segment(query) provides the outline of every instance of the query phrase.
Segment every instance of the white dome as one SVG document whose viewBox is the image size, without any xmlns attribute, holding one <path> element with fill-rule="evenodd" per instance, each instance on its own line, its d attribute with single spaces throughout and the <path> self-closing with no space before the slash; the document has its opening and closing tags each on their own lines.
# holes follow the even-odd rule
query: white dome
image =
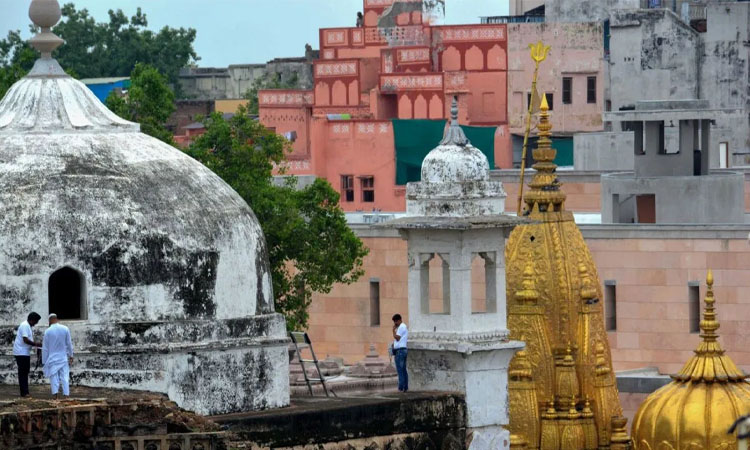
<svg viewBox="0 0 750 450">
<path fill-rule="evenodd" d="M 454 145 L 441 145 L 432 150 L 425 158 L 422 165 L 422 181 L 430 183 L 463 183 L 489 180 L 489 163 L 487 157 L 480 151 L 468 143 L 464 146 Z"/>
<path fill-rule="evenodd" d="M 4 293 L 0 322 L 15 325 L 32 309 L 46 314 L 50 274 L 65 266 L 75 269 L 85 278 L 87 303 L 83 316 L 91 323 L 185 319 L 229 319 L 273 312 L 270 274 L 264 237 L 255 216 L 245 201 L 215 174 L 180 151 L 138 131 L 140 127 L 111 113 L 85 85 L 64 74 L 54 59 L 40 59 L 31 74 L 14 85 L 0 103 L 0 242 L 0 288 Z"/>
</svg>

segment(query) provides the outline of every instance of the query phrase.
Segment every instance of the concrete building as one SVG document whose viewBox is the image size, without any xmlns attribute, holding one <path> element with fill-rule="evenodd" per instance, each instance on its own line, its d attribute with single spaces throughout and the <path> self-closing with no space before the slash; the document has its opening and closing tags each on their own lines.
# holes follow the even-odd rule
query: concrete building
<svg viewBox="0 0 750 450">
<path fill-rule="evenodd" d="M 0 380 L 7 384 L 16 384 L 16 365 L 11 352 L 15 328 L 34 310 L 44 317 L 53 312 L 70 328 L 76 352 L 75 384 L 160 392 L 184 408 L 208 415 L 286 406 L 289 402 L 287 338 L 284 318 L 275 312 L 265 237 L 249 205 L 214 173 L 182 152 L 140 132 L 138 124 L 125 121 L 108 110 L 85 85 L 67 75 L 50 55 L 63 41 L 48 30 L 62 17 L 57 1 L 32 1 L 30 17 L 43 32 L 30 41 L 43 54 L 29 74 L 11 87 L 0 103 L 0 146 L 6 156 L 0 171 L 0 205 L 5 212 L 0 223 L 0 289 L 3 293 L 0 326 L 4 350 L 0 354 Z"/>
<path fill-rule="evenodd" d="M 185 99 L 202 100 L 241 99 L 252 86 L 256 80 L 266 77 L 275 77 L 283 83 L 296 81 L 301 89 L 310 89 L 312 85 L 312 61 L 317 58 L 317 52 L 308 48 L 306 57 L 294 58 L 277 58 L 264 64 L 247 64 L 231 65 L 226 68 L 182 68 L 179 75 L 179 82 Z"/>
<path fill-rule="evenodd" d="M 406 183 L 419 180 L 422 159 L 442 138 L 451 98 L 458 94 L 460 107 L 459 121 L 476 145 L 488 157 L 491 167 L 511 167 L 512 161 L 507 121 L 507 26 L 502 24 L 434 26 L 416 10 L 397 14 L 395 26 L 379 27 L 378 20 L 387 12 L 392 12 L 392 1 L 363 0 L 364 27 L 320 29 L 320 60 L 314 61 L 314 88 L 310 90 L 264 90 L 259 93 L 259 114 L 261 123 L 279 133 L 293 137 L 293 151 L 288 158 L 288 174 L 323 177 L 341 192 L 341 207 L 346 211 L 382 210 L 403 212 L 405 208 Z"/>
<path fill-rule="evenodd" d="M 606 68 L 603 24 L 595 22 L 583 23 L 508 23 L 508 115 L 510 132 L 512 136 L 513 166 L 520 167 L 522 148 L 534 69 L 533 61 L 529 57 L 529 45 L 541 40 L 553 48 L 540 69 L 537 88 L 540 93 L 545 93 L 553 113 L 552 122 L 555 134 L 552 139 L 558 149 L 557 164 L 561 166 L 573 166 L 573 136 L 578 133 L 603 131 L 602 113 L 605 105 Z M 534 136 L 529 147 L 534 147 Z"/>
<path fill-rule="evenodd" d="M 712 172 L 710 168 L 715 165 L 719 155 L 711 146 L 711 121 L 719 119 L 725 114 L 733 114 L 732 110 L 707 110 L 708 101 L 669 101 L 665 102 L 638 102 L 634 111 L 605 113 L 605 119 L 614 122 L 626 122 L 633 130 L 634 173 L 616 173 L 602 175 L 602 223 L 695 223 L 699 224 L 722 223 L 745 223 L 744 208 L 738 207 L 744 203 L 744 174 L 731 172 Z M 670 143 L 665 132 L 671 125 L 675 138 Z"/>
</svg>

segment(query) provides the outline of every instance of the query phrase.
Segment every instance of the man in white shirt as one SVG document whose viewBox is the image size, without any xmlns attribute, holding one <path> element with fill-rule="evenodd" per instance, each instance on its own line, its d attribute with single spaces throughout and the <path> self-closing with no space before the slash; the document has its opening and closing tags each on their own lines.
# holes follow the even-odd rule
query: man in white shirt
<svg viewBox="0 0 750 450">
<path fill-rule="evenodd" d="M 49 319 L 50 327 L 45 331 L 43 340 L 42 353 L 42 361 L 44 365 L 44 375 L 50 379 L 51 387 L 51 392 L 56 400 L 61 386 L 62 386 L 63 395 L 68 398 L 69 394 L 69 365 L 72 361 L 73 355 L 73 347 L 69 329 L 65 326 L 59 323 L 56 314 L 50 314 Z"/>
<path fill-rule="evenodd" d="M 13 354 L 16 360 L 18 368 L 18 377 L 21 397 L 29 397 L 29 392 L 28 381 L 30 369 L 31 352 L 34 347 L 40 347 L 43 345 L 34 341 L 32 328 L 39 322 L 41 316 L 34 311 L 28 315 L 27 320 L 21 323 L 18 328 L 13 348 Z"/>
<path fill-rule="evenodd" d="M 394 323 L 393 332 L 393 336 L 394 340 L 393 345 L 393 350 L 396 368 L 398 375 L 398 390 L 401 392 L 408 392 L 408 376 L 406 364 L 407 358 L 407 353 L 408 331 L 406 324 L 403 323 L 402 318 L 400 314 L 395 314 L 392 318 Z"/>
</svg>

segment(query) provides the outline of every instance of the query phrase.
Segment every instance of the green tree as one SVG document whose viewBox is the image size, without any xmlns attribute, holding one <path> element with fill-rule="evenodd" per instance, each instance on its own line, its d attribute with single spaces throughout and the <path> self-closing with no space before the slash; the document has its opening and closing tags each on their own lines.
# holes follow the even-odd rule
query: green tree
<svg viewBox="0 0 750 450">
<path fill-rule="evenodd" d="M 254 80 L 251 86 L 245 93 L 244 98 L 249 100 L 248 103 L 248 112 L 252 115 L 258 115 L 259 111 L 259 107 L 258 94 L 259 90 L 268 89 L 295 89 L 299 88 L 299 81 L 297 73 L 293 73 L 291 77 L 287 80 L 282 80 L 280 73 L 266 73 L 265 75 Z"/>
<path fill-rule="evenodd" d="M 145 64 L 137 63 L 130 75 L 131 84 L 125 96 L 121 96 L 112 90 L 106 100 L 107 107 L 116 114 L 123 118 L 140 124 L 142 132 L 174 146 L 173 136 L 171 132 L 165 128 L 165 124 L 170 116 L 175 110 L 174 101 L 174 94 L 168 85 L 165 77 L 155 68 Z"/>
<path fill-rule="evenodd" d="M 5 39 L 0 40 L 0 98 L 2 98 L 10 87 L 17 81 L 28 73 L 37 58 L 37 54 L 21 37 L 19 31 L 10 31 Z"/>
<path fill-rule="evenodd" d="M 250 117 L 247 110 L 243 105 L 231 119 L 226 120 L 216 112 L 205 120 L 206 132 L 194 142 L 186 152 L 216 173 L 244 198 L 254 211 L 264 231 L 269 251 L 276 310 L 285 315 L 289 329 L 301 329 L 307 327 L 308 309 L 314 292 L 328 293 L 335 283 L 353 283 L 363 274 L 362 263 L 368 250 L 348 226 L 343 212 L 339 206 L 339 195 L 326 180 L 318 179 L 305 189 L 297 189 L 295 177 L 289 177 L 282 186 L 274 185 L 272 173 L 275 166 L 283 165 L 285 155 L 291 148 L 289 142 Z"/>
<path fill-rule="evenodd" d="M 122 76 L 131 72 L 137 63 L 149 64 L 165 75 L 172 86 L 179 91 L 178 75 L 181 68 L 193 63 L 199 59 L 193 47 L 197 32 L 193 29 L 164 27 L 157 32 L 148 29 L 147 16 L 138 8 L 136 14 L 129 19 L 121 10 L 109 10 L 109 22 L 97 22 L 86 9 L 77 10 L 72 2 L 62 7 L 63 20 L 52 30 L 67 43 L 56 50 L 54 56 L 64 68 L 82 78 Z M 11 31 L 6 39 L 0 40 L 0 90 L 4 84 L 14 82 L 30 69 L 36 57 L 26 41 L 22 40 L 18 31 Z M 29 61 L 29 54 L 34 55 Z"/>
</svg>

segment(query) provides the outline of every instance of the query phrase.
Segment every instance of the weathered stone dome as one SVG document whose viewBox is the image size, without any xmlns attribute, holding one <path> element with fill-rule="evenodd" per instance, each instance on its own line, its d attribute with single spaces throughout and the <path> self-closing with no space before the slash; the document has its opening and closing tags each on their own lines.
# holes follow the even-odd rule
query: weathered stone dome
<svg viewBox="0 0 750 450">
<path fill-rule="evenodd" d="M 422 165 L 422 181 L 432 183 L 445 183 L 485 181 L 489 180 L 489 163 L 487 157 L 478 149 L 469 144 L 465 146 L 449 145 L 441 145 L 432 150 L 425 158 Z"/>
<path fill-rule="evenodd" d="M 173 319 L 227 319 L 272 312 L 273 306 L 267 254 L 261 229 L 250 207 L 220 178 L 181 151 L 139 132 L 139 125 L 122 120 L 107 109 L 84 84 L 64 74 L 54 60 L 39 60 L 32 73 L 14 85 L 0 103 L 0 241 L 0 286 L 4 289 L 2 322 L 16 324 L 33 306 L 39 313 L 56 312 L 47 310 L 48 277 L 59 268 L 70 267 L 84 275 L 88 301 L 82 314 L 91 324 L 118 321 L 151 321 Z"/>
<path fill-rule="evenodd" d="M 506 194 L 500 182 L 490 181 L 489 173 L 490 169 L 487 157 L 478 149 L 471 144 L 458 123 L 458 101 L 454 98 L 451 110 L 451 121 L 441 142 L 423 160 L 421 170 L 421 182 L 407 184 L 407 213 L 414 216 L 471 217 L 503 214 Z"/>
<path fill-rule="evenodd" d="M 710 271 L 707 277 L 707 289 L 704 318 L 701 322 L 701 341 L 693 356 L 678 374 L 673 376 L 673 381 L 650 395 L 639 408 L 633 423 L 634 450 L 681 449 L 729 450 L 737 448 L 737 434 L 726 432 L 739 417 L 750 413 L 750 383 L 746 382 L 747 377 L 724 352 L 717 339 L 719 326 L 714 307 L 713 276 Z"/>
<path fill-rule="evenodd" d="M 177 149 L 139 132 L 139 126 L 113 115 L 86 86 L 68 76 L 50 54 L 62 41 L 49 30 L 60 17 L 57 0 L 32 0 L 31 16 L 42 31 L 30 41 L 42 54 L 29 75 L 12 86 L 0 103 L 0 312 L 0 337 L 8 348 L 16 326 L 33 310 L 43 315 L 54 312 L 70 327 L 77 356 L 73 370 L 75 384 L 163 392 L 182 407 L 204 414 L 218 414 L 286 406 L 289 402 L 287 339 L 284 318 L 274 312 L 270 271 L 264 235 L 255 216 L 245 201 L 215 174 Z M 16 367 L 8 349 L 0 354 L 0 382 L 15 383 Z"/>
</svg>

